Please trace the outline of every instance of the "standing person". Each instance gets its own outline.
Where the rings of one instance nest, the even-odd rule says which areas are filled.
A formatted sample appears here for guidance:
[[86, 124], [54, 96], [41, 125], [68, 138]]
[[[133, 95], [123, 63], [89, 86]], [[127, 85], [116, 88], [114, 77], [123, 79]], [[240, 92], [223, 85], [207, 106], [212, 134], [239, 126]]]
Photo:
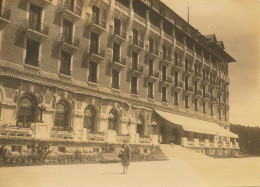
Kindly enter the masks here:
[[130, 151], [130, 147], [127, 141], [124, 141], [124, 145], [122, 146], [123, 148], [121, 155], [121, 162], [123, 167], [123, 171], [122, 174], [127, 174], [127, 170], [129, 165]]

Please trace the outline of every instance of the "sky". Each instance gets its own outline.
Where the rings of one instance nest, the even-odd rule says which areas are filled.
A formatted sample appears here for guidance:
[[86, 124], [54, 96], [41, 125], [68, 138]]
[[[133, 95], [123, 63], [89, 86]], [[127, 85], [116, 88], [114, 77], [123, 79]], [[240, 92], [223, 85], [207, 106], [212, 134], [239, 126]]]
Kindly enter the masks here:
[[260, 126], [260, 4], [259, 0], [161, 0], [183, 18], [187, 21], [188, 3], [189, 5], [190, 19], [190, 24], [197, 29], [204, 35], [213, 33], [216, 34], [217, 40], [223, 40], [225, 47], [225, 49], [237, 62], [229, 64], [230, 88], [229, 86], [230, 96], [229, 100], [230, 106], [229, 114], [230, 118], [230, 123], [251, 126]]

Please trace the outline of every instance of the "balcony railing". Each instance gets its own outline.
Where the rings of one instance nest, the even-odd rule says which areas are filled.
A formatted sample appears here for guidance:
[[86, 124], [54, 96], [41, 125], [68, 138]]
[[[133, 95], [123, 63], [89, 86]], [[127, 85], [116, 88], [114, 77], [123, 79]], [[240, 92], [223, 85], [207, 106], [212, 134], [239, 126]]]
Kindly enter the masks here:
[[115, 5], [119, 8], [128, 13], [130, 12], [129, 8], [123, 5], [118, 1], [115, 1]]
[[4, 7], [1, 9], [0, 10], [0, 17], [6, 19], [6, 20], [10, 20], [11, 10]]
[[175, 81], [175, 86], [178, 87], [182, 88], [183, 86], [183, 82], [179, 81]]
[[202, 91], [200, 90], [195, 90], [195, 94], [201, 96], [202, 96]]
[[88, 45], [87, 52], [87, 53], [96, 55], [97, 56], [103, 58], [105, 57], [105, 49], [99, 48], [95, 45], [90, 45], [89, 47]]
[[160, 33], [160, 28], [157, 27], [151, 23], [150, 25], [151, 29], [155, 30], [156, 32]]
[[163, 82], [167, 83], [172, 84], [172, 78], [168, 76], [167, 77], [163, 77], [162, 79], [162, 83]]
[[202, 56], [198, 54], [196, 54], [196, 57], [200, 60], [202, 61]]
[[163, 55], [163, 60], [169, 63], [173, 62], [172, 61], [172, 59], [171, 55]]
[[164, 33], [165, 38], [166, 38], [171, 41], [173, 38], [172, 36], [166, 33]]
[[177, 40], [176, 41], [177, 45], [182, 48], [183, 48], [183, 43], [182, 43]]
[[143, 72], [143, 66], [142, 66], [138, 64], [133, 65], [133, 63], [131, 69], [133, 71], [137, 71], [141, 73]]
[[188, 48], [186, 48], [189, 53], [193, 54], [193, 50], [187, 47]]
[[158, 49], [150, 48], [149, 49], [149, 53], [155, 55], [155, 56], [159, 56], [159, 50]]
[[126, 35], [127, 35], [126, 31], [122, 31], [119, 29], [115, 28], [113, 34], [114, 35], [120, 37], [125, 40], [126, 40]]
[[187, 88], [186, 86], [186, 90], [190, 92], [193, 92], [193, 87], [192, 86], [188, 86]]
[[135, 40], [137, 39], [132, 38], [132, 45], [135, 46], [136, 46], [143, 49], [144, 47], [144, 43], [141, 39]]
[[207, 76], [203, 76], [203, 81], [208, 82], [209, 82], [209, 78]]
[[75, 37], [68, 37], [64, 34], [59, 34], [58, 38], [58, 42], [63, 43], [65, 43], [73, 46], [74, 47], [79, 48], [80, 44], [80, 39]]
[[211, 98], [210, 97], [208, 93], [203, 93], [203, 98], [207, 99]]
[[134, 14], [134, 18], [135, 18], [141, 22], [145, 24], [146, 22], [145, 18], [142, 17], [136, 13]]
[[106, 28], [106, 24], [107, 22], [103, 19], [100, 20], [98, 19], [94, 16], [93, 16], [89, 19], [91, 20], [90, 23], [94, 25], [96, 25], [104, 29]]
[[153, 77], [158, 79], [159, 77], [159, 72], [148, 72], [148, 76]]
[[79, 16], [81, 16], [82, 11], [82, 7], [81, 7], [77, 5], [72, 5], [70, 0], [63, 0], [61, 3], [61, 5], [62, 9], [67, 10]]
[[30, 19], [26, 19], [25, 21], [24, 19], [23, 25], [24, 29], [30, 29], [38, 32], [47, 36], [49, 35], [49, 31], [50, 27], [42, 23], [41, 25], [40, 23], [35, 25], [35, 24], [30, 21]]
[[213, 96], [212, 95], [210, 99], [212, 102], [216, 102], [217, 100], [217, 98]]
[[185, 67], [185, 71], [191, 74], [193, 73], [193, 71], [191, 67], [187, 67], [186, 69]]
[[195, 72], [195, 76], [199, 78], [202, 78], [202, 74], [198, 72]]
[[181, 62], [175, 60], [174, 67], [177, 68], [175, 67], [182, 69], [183, 65]]
[[112, 65], [113, 64], [120, 67], [125, 67], [126, 65], [126, 58], [118, 57], [113, 57], [112, 61]]

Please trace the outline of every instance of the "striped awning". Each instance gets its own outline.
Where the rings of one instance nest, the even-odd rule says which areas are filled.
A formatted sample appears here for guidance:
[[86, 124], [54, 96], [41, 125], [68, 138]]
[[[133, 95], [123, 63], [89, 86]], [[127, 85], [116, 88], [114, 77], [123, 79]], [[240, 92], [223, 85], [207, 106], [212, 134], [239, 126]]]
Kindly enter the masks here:
[[210, 134], [214, 135], [227, 137], [238, 138], [238, 135], [231, 132], [227, 130], [215, 123], [198, 119], [193, 118], [176, 114], [171, 113], [158, 110], [155, 110], [155, 112], [163, 118], [171, 123], [182, 126], [185, 131], [195, 132], [197, 133]]

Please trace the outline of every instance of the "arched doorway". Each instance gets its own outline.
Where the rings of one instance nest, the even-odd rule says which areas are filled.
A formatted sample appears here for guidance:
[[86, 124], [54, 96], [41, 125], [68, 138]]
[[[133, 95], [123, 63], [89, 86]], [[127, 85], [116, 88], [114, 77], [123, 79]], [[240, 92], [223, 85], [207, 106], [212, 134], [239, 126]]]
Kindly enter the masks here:
[[111, 110], [109, 113], [108, 118], [108, 130], [112, 130], [117, 131], [118, 126], [117, 121], [117, 114], [115, 110]]
[[139, 135], [140, 136], [144, 136], [144, 119], [142, 115], [139, 115], [137, 119], [137, 126], [136, 131]]
[[69, 112], [69, 108], [66, 102], [64, 101], [59, 101], [56, 106], [55, 121], [54, 125], [55, 129], [60, 130], [69, 130], [68, 128]]
[[85, 128], [89, 131], [87, 132], [94, 132], [95, 130], [95, 112], [93, 107], [92, 106], [88, 106], [85, 110], [84, 113], [84, 117], [83, 128]]
[[30, 127], [30, 124], [35, 122], [36, 118], [36, 102], [32, 95], [27, 94], [23, 96], [22, 96], [19, 103], [18, 116], [18, 126], [21, 126], [26, 128]]

